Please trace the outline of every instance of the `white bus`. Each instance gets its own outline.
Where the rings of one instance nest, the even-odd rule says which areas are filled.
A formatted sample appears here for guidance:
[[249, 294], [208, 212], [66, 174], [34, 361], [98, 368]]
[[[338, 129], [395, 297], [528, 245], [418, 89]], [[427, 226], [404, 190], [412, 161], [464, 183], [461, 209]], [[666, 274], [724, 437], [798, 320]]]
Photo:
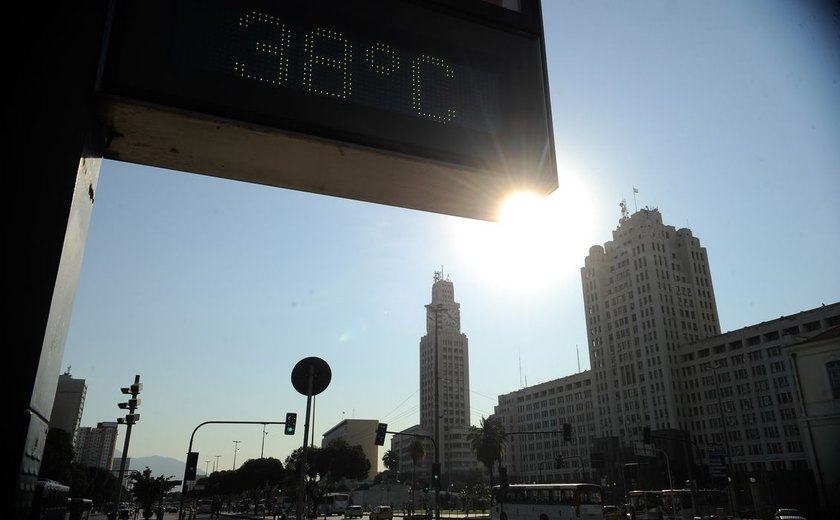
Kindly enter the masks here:
[[661, 520], [662, 516], [662, 490], [633, 490], [628, 493], [629, 507], [628, 512], [632, 520]]
[[693, 520], [697, 518], [704, 520], [715, 518], [726, 518], [727, 512], [727, 499], [725, 491], [700, 489], [678, 489], [674, 490], [662, 490], [661, 495], [662, 507], [662, 520]]
[[343, 515], [347, 508], [350, 502], [350, 494], [345, 492], [326, 493], [321, 499], [318, 510], [320, 515], [332, 515], [334, 514]]
[[601, 486], [587, 483], [546, 483], [544, 484], [511, 484], [505, 488], [498, 486], [493, 486], [491, 500], [491, 520], [546, 520], [553, 519], [604, 520], [604, 506]]

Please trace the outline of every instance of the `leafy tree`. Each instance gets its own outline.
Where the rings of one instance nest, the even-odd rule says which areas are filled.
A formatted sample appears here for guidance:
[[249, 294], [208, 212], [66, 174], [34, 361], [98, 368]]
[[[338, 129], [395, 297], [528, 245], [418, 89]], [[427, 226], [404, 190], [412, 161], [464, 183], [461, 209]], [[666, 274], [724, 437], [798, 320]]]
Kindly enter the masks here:
[[222, 470], [211, 473], [204, 482], [204, 496], [226, 496], [229, 498], [233, 495], [239, 493], [245, 489], [239, 479], [239, 470]]
[[[311, 516], [316, 516], [319, 503], [325, 494], [337, 490], [340, 483], [345, 479], [362, 480], [367, 478], [371, 466], [360, 445], [350, 446], [344, 439], [334, 439], [326, 447], [320, 448], [310, 447], [307, 451], [307, 457], [304, 476], [304, 492], [312, 505]], [[299, 478], [303, 455], [303, 448], [299, 448], [287, 457], [285, 464], [287, 469], [284, 490], [290, 490], [296, 494], [299, 486]]]
[[101, 508], [104, 503], [113, 501], [117, 491], [119, 483], [118, 477], [111, 471], [103, 468], [91, 467], [83, 467], [77, 464], [72, 464], [72, 478], [70, 484], [70, 497], [87, 498], [91, 499], [95, 508]]
[[491, 417], [486, 418], [482, 417], [479, 427], [471, 426], [466, 439], [470, 442], [471, 450], [478, 460], [488, 469], [490, 486], [493, 486], [493, 467], [496, 462], [500, 463], [504, 455], [508, 442], [507, 434], [501, 420]]
[[74, 457], [74, 453], [71, 434], [59, 428], [50, 428], [46, 437], [43, 456], [39, 471], [39, 478], [53, 480], [64, 484], [69, 485], [70, 481], [72, 461]]
[[283, 482], [285, 473], [283, 464], [279, 459], [268, 457], [270, 458], [251, 459], [242, 464], [237, 471], [237, 477], [243, 489], [254, 489], [263, 488], [267, 486], [273, 486]]
[[153, 508], [156, 502], [161, 508], [164, 495], [177, 485], [174, 481], [170, 481], [170, 477], [166, 477], [161, 476], [155, 477], [151, 477], [152, 470], [147, 466], [143, 472], [136, 472], [132, 473], [131, 478], [133, 485], [131, 492], [135, 500], [140, 506], [142, 510], [143, 518], [147, 519], [152, 517], [154, 513]]

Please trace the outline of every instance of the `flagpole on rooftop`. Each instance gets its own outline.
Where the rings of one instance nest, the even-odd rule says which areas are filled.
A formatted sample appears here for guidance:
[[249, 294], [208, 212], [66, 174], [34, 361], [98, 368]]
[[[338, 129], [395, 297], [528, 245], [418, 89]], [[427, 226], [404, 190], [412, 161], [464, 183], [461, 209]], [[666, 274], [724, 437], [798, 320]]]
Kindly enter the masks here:
[[637, 212], [638, 210], [636, 202], [636, 195], [638, 192], [638, 187], [637, 189], [634, 185], [633, 187], [634, 203], [634, 212]]

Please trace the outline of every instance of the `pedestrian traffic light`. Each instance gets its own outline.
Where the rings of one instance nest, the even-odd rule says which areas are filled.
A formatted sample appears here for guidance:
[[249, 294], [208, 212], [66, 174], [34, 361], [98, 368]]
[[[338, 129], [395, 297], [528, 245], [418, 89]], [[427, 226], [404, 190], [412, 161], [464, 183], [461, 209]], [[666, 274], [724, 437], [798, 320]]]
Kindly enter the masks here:
[[643, 443], [646, 444], [650, 444], [651, 442], [651, 429], [648, 427], [644, 427], [643, 430]]
[[566, 441], [571, 441], [572, 434], [571, 431], [571, 424], [567, 423], [563, 423], [563, 440]]
[[387, 423], [378, 423], [375, 440], [375, 444], [380, 446], [384, 445], [386, 433], [387, 433]]
[[558, 469], [562, 468], [564, 464], [564, 460], [562, 455], [559, 454], [555, 456], [555, 467]]
[[432, 484], [436, 489], [440, 489], [440, 463], [432, 463]]
[[290, 412], [286, 414], [285, 427], [284, 431], [285, 435], [293, 435], [295, 434], [297, 414]]

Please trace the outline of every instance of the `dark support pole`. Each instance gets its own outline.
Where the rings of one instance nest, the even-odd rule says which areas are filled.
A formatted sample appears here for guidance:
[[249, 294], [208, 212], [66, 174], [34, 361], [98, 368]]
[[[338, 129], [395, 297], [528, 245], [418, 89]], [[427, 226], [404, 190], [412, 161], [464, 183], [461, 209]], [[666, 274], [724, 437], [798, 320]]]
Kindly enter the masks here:
[[315, 366], [310, 364], [308, 385], [307, 402], [304, 429], [303, 443], [300, 462], [299, 486], [297, 499], [296, 514], [297, 520], [302, 520], [304, 516], [305, 494], [305, 481], [308, 451], [307, 447], [308, 443], [309, 425], [309, 419], [311, 407], [313, 388], [313, 382], [315, 375]]

